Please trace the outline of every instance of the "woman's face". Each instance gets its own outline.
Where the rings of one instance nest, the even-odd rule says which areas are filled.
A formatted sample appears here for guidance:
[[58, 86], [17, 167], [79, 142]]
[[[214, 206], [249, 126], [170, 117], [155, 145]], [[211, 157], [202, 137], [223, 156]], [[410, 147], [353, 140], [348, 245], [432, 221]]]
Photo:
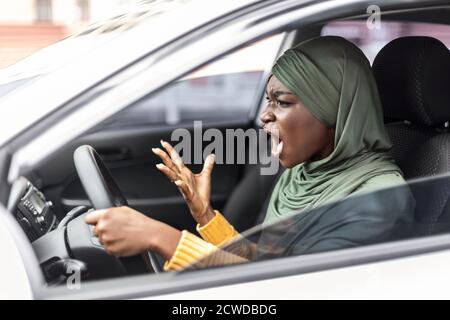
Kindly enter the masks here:
[[267, 107], [261, 115], [261, 119], [264, 124], [263, 129], [270, 134], [272, 138], [272, 155], [279, 158], [282, 165], [287, 168], [291, 168], [300, 163], [322, 159], [329, 155], [333, 151], [334, 145], [334, 129], [329, 128], [314, 116], [290, 90], [279, 81], [276, 77], [272, 75], [267, 85], [266, 91]]

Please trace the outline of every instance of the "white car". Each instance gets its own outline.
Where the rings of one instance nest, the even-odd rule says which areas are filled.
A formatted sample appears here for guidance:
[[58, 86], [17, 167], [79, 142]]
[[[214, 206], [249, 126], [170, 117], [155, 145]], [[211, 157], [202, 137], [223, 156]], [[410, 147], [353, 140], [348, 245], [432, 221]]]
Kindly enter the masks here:
[[[450, 271], [450, 176], [449, 89], [450, 65], [445, 46], [450, 40], [450, 3], [442, 0], [329, 0], [325, 1], [271, 0], [166, 0], [143, 4], [134, 11], [96, 25], [79, 34], [68, 38], [0, 72], [0, 255], [0, 299], [253, 299], [378, 298], [449, 298]], [[408, 179], [416, 201], [414, 226], [418, 229], [412, 236], [358, 247], [304, 255], [281, 256], [239, 265], [208, 269], [195, 268], [184, 272], [158, 272], [160, 260], [153, 255], [120, 260], [106, 254], [82, 219], [89, 208], [128, 202], [130, 206], [180, 229], [194, 230], [194, 223], [180, 194], [154, 166], [157, 160], [150, 150], [162, 139], [170, 140], [172, 131], [182, 127], [194, 132], [195, 121], [202, 121], [202, 130], [214, 128], [225, 134], [225, 130], [257, 128], [266, 83], [272, 63], [286, 49], [303, 40], [327, 34], [340, 35], [358, 44], [372, 61], [386, 115], [386, 126], [394, 144], [392, 153]], [[277, 176], [259, 176], [258, 165], [245, 163], [216, 165], [213, 176], [212, 202], [239, 231], [252, 238], [262, 230], [258, 227], [267, 197]], [[406, 44], [374, 57], [392, 39], [419, 35]], [[93, 146], [106, 164], [105, 169], [93, 149], [83, 145]], [[121, 197], [114, 180], [123, 192]], [[198, 171], [199, 163], [191, 166]]]

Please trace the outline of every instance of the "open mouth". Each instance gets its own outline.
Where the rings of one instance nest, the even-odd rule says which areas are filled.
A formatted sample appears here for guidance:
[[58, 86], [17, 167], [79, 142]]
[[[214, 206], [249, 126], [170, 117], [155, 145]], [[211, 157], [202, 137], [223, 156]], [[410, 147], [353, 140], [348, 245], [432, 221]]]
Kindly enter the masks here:
[[283, 149], [283, 140], [282, 142], [279, 138], [272, 135], [271, 136], [272, 149], [271, 152], [274, 157], [279, 158]]
[[279, 158], [283, 150], [283, 141], [280, 139], [279, 134], [279, 130], [265, 127], [263, 127], [266, 133], [270, 135], [271, 137], [271, 147], [272, 145], [271, 153], [273, 157]]

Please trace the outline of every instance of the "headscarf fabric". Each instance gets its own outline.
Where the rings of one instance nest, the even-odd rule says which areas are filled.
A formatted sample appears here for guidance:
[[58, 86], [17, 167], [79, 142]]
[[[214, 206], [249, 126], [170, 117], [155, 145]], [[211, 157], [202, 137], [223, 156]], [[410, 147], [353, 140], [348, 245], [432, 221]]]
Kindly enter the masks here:
[[290, 169], [285, 170], [278, 181], [272, 193], [264, 223], [266, 224], [299, 210], [315, 208], [321, 205], [341, 199], [351, 194], [367, 180], [379, 175], [396, 172], [402, 174], [400, 169], [389, 154], [391, 143], [384, 127], [382, 109], [377, 87], [368, 60], [359, 48], [343, 38], [334, 36], [325, 36], [306, 41], [286, 51], [276, 62], [272, 69], [272, 74], [294, 93], [294, 94], [314, 116], [328, 126], [335, 129], [334, 148], [330, 155], [320, 160], [303, 162]]

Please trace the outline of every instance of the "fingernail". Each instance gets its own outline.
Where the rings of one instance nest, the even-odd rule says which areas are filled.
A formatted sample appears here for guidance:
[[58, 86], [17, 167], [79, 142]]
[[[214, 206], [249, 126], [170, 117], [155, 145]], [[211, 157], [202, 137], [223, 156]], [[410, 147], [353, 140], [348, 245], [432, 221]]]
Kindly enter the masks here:
[[164, 147], [165, 140], [164, 142], [161, 138], [160, 142], [162, 146], [163, 145]]
[[150, 149], [155, 153], [157, 152], [157, 149], [155, 148]]
[[163, 164], [160, 163], [156, 164], [156, 167], [159, 169], [163, 168], [162, 167], [162, 165]]

